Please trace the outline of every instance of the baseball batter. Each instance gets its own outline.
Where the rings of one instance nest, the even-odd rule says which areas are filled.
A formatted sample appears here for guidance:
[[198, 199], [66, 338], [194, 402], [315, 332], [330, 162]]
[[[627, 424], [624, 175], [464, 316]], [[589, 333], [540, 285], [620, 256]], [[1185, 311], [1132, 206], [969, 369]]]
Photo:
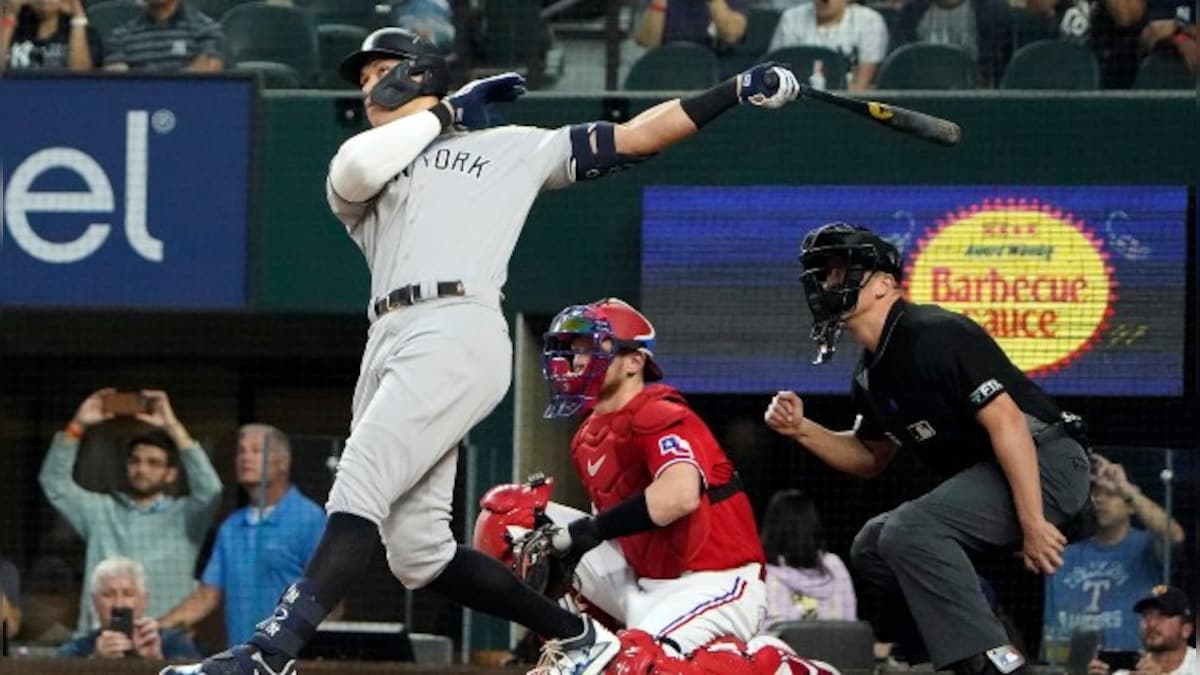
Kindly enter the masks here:
[[549, 638], [539, 672], [590, 675], [600, 672], [620, 647], [614, 636], [590, 619], [577, 617], [527, 587], [496, 559], [455, 543], [450, 526], [457, 442], [499, 403], [511, 380], [511, 344], [500, 302], [508, 262], [532, 202], [541, 191], [604, 176], [640, 161], [693, 134], [723, 112], [742, 103], [777, 109], [797, 96], [799, 87], [790, 70], [769, 64], [761, 64], [702, 93], [661, 103], [622, 125], [596, 122], [547, 130], [514, 125], [488, 129], [487, 104], [513, 100], [525, 92], [521, 76], [510, 73], [476, 81], [449, 95], [447, 62], [424, 41], [402, 29], [384, 28], [373, 33], [342, 64], [342, 76], [361, 87], [370, 128], [345, 142], [330, 163], [327, 187], [329, 206], [364, 253], [371, 273], [370, 328], [354, 398], [351, 430], [328, 501], [329, 523], [303, 578], [284, 591], [274, 615], [261, 622], [250, 642], [197, 665], [164, 669], [164, 674], [249, 675], [294, 673], [296, 654], [362, 571], [375, 540], [381, 536], [393, 574], [408, 588], [428, 587], [474, 609], [516, 621]]

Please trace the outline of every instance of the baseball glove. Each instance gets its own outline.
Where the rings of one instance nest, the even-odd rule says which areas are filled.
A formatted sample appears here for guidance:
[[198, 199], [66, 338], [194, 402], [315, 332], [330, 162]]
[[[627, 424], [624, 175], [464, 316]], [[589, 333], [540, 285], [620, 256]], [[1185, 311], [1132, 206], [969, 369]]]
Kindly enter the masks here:
[[575, 580], [575, 569], [579, 561], [580, 556], [568, 552], [564, 553], [555, 549], [552, 542], [553, 534], [559, 527], [551, 523], [542, 525], [530, 531], [514, 544], [515, 558], [513, 564], [513, 572], [528, 585], [552, 600], [557, 600], [569, 592]]

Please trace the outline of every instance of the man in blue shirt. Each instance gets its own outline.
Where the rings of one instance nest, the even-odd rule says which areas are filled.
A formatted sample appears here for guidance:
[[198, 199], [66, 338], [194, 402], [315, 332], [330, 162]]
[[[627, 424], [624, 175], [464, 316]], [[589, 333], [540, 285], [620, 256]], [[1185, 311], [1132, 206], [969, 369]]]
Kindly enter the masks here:
[[321, 538], [326, 518], [325, 511], [290, 484], [291, 450], [287, 437], [276, 427], [251, 423], [240, 428], [236, 461], [237, 481], [250, 497], [250, 505], [231, 513], [220, 526], [213, 551], [196, 590], [160, 620], [167, 627], [190, 627], [203, 620], [223, 601], [227, 639], [230, 645], [244, 643], [253, 634], [256, 622], [272, 612], [280, 595], [295, 578], [299, 577]]
[[[59, 647], [57, 655], [67, 657], [123, 658], [129, 656], [160, 660], [169, 660], [195, 658], [200, 654], [185, 633], [178, 630], [162, 628], [154, 619], [144, 616], [149, 598], [145, 583], [145, 571], [141, 562], [128, 558], [116, 556], [106, 559], [97, 565], [91, 577], [92, 598], [95, 614], [100, 618], [101, 626], [69, 641]], [[123, 627], [114, 622], [114, 610], [126, 610], [130, 622]]]
[[[1097, 471], [1092, 490], [1097, 519], [1097, 533], [1089, 540], [1067, 546], [1063, 553], [1064, 564], [1055, 574], [1046, 578], [1043, 629], [1043, 658], [1050, 663], [1064, 663], [1071, 634], [1078, 629], [1100, 630], [1102, 648], [1108, 650], [1137, 651], [1140, 646], [1137, 616], [1131, 608], [1147, 589], [1161, 583], [1164, 536], [1168, 536], [1172, 545], [1179, 545], [1185, 537], [1182, 527], [1129, 481], [1122, 466], [1097, 455], [1092, 455]], [[1130, 521], [1135, 514], [1146, 529], [1134, 528]]]

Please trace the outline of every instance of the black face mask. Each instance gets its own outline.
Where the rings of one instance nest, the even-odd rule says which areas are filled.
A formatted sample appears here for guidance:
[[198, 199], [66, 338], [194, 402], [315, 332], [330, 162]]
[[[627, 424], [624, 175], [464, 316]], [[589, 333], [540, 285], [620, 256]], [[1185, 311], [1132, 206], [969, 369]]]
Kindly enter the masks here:
[[[836, 344], [844, 327], [842, 317], [856, 307], [858, 295], [870, 271], [862, 266], [846, 267], [844, 262], [826, 256], [824, 261], [810, 261], [804, 265], [805, 270], [800, 277], [805, 290], [806, 300], [815, 322], [810, 337], [818, 344], [818, 351], [813, 364], [821, 364], [830, 360], [836, 349]], [[844, 276], [837, 284], [827, 285], [828, 275], [835, 269], [844, 270]]]
[[[449, 76], [443, 61], [437, 56], [418, 55], [401, 61], [381, 78], [372, 89], [370, 95], [371, 101], [388, 110], [396, 109], [416, 98], [423, 95], [443, 96], [447, 93]], [[419, 76], [419, 80], [413, 80], [412, 76]]]

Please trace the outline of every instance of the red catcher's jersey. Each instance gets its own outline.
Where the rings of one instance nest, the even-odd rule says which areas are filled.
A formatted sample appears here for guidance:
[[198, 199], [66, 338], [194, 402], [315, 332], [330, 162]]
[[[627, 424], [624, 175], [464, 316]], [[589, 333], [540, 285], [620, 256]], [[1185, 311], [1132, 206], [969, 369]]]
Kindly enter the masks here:
[[688, 463], [698, 468], [706, 491], [698, 510], [664, 527], [618, 539], [626, 560], [639, 577], [662, 579], [676, 578], [688, 571], [726, 570], [765, 560], [751, 506], [743, 490], [713, 506], [707, 492], [730, 481], [736, 469], [705, 425], [674, 388], [653, 383], [617, 412], [590, 415], [583, 421], [572, 442], [572, 460], [597, 512], [610, 508], [645, 490], [661, 471], [678, 463]]

